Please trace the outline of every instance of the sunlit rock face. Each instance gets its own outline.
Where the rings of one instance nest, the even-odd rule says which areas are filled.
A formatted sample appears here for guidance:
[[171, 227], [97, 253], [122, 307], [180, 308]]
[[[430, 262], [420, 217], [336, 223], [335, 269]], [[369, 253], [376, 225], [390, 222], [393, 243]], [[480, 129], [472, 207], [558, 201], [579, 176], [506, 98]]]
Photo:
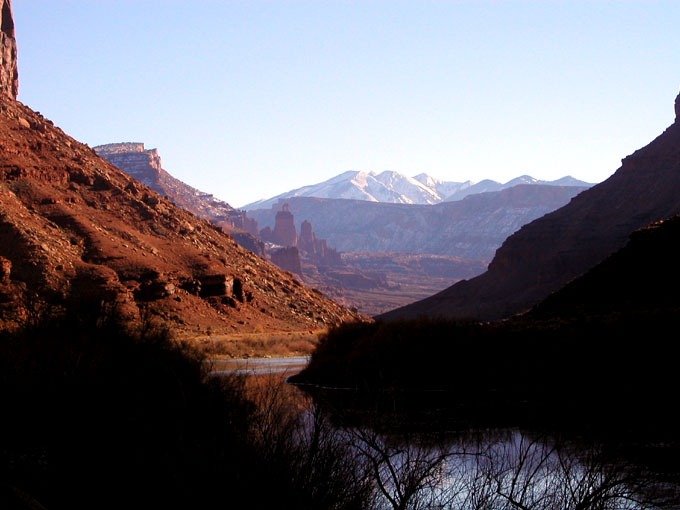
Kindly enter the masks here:
[[17, 50], [11, 4], [11, 0], [0, 0], [1, 13], [0, 46], [1, 50], [0, 89], [0, 93], [13, 99], [17, 99], [18, 89]]

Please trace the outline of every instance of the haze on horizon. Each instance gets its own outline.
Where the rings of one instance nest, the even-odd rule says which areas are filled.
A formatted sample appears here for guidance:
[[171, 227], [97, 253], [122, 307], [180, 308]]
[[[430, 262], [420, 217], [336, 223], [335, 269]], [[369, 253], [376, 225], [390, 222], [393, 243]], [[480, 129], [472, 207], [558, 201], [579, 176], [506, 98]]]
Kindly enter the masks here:
[[13, 0], [19, 50], [20, 100], [48, 117], [67, 132], [90, 145], [134, 140], [159, 149], [165, 169], [185, 182], [238, 206], [332, 177], [347, 170], [381, 171], [394, 170], [411, 176], [423, 172], [444, 180], [493, 179], [504, 182], [523, 173], [548, 181], [568, 174], [591, 183], [604, 180], [620, 166], [620, 159], [647, 143], [673, 121], [673, 101], [680, 85], [677, 57], [680, 3], [671, 1], [485, 1], [314, 1], [106, 0]]

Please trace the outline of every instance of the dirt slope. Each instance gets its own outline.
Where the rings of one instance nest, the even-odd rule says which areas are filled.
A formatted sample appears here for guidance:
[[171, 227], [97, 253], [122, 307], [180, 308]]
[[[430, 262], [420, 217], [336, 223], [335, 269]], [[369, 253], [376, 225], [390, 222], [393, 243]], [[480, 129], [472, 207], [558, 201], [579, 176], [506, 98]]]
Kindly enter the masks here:
[[238, 246], [227, 234], [186, 212], [101, 159], [88, 147], [70, 138], [48, 120], [10, 97], [2, 96], [0, 102], [0, 324], [9, 325], [25, 317], [35, 297], [57, 304], [73, 299], [88, 303], [104, 300], [117, 302], [133, 317], [139, 317], [139, 307], [151, 309], [161, 319], [185, 334], [203, 333], [208, 326], [214, 331], [258, 331], [314, 329], [359, 317], [295, 281], [292, 275], [279, 270], [259, 257]]

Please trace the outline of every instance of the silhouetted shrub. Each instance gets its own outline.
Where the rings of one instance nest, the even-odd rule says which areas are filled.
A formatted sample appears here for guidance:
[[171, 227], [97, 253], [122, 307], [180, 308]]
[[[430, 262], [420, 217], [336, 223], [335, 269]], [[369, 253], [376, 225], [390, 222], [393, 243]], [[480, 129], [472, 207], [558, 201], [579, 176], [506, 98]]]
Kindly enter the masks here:
[[[295, 482], [304, 475], [299, 457], [306, 454], [307, 443], [298, 441], [295, 448], [280, 450], [269, 456], [253, 432], [262, 411], [244, 397], [243, 378], [208, 377], [203, 357], [197, 350], [171, 339], [167, 331], [155, 328], [147, 321], [135, 331], [126, 326], [116, 311], [85, 307], [60, 313], [46, 313], [20, 331], [0, 333], [0, 398], [3, 418], [0, 423], [0, 504], [5, 509], [23, 493], [50, 509], [109, 508], [181, 508], [230, 507], [267, 508], [314, 508], [300, 502], [315, 502], [314, 485]], [[362, 508], [361, 499], [344, 505], [344, 495], [329, 490], [325, 500], [334, 502], [333, 508]], [[271, 426], [279, 440], [291, 442], [296, 429], [274, 421]], [[354, 469], [350, 459], [338, 456], [334, 464]], [[342, 479], [325, 473], [328, 487]], [[266, 489], [275, 480], [276, 492]], [[352, 480], [343, 479], [347, 491]]]
[[675, 411], [680, 383], [676, 376], [678, 342], [673, 333], [677, 324], [676, 312], [583, 317], [573, 321], [536, 321], [522, 318], [496, 323], [481, 323], [431, 319], [346, 325], [330, 330], [313, 353], [309, 367], [292, 380], [296, 383], [354, 389], [358, 392], [334, 393], [332, 398], [343, 401], [341, 406], [350, 406], [352, 398], [361, 406], [401, 406], [405, 408], [435, 406], [449, 409], [451, 420], [461, 425], [498, 426], [574, 426], [620, 432], [643, 430], [650, 432], [672, 432], [678, 424]]

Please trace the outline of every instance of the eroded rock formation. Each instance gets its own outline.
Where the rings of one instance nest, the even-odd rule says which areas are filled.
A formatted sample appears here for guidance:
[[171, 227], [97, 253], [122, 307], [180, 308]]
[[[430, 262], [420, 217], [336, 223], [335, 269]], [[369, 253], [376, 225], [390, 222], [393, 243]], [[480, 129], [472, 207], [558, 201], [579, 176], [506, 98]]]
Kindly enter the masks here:
[[294, 216], [289, 210], [288, 204], [284, 204], [281, 210], [276, 213], [274, 230], [272, 234], [273, 242], [281, 246], [287, 247], [292, 246], [292, 247], [297, 246], [297, 231], [294, 222]]
[[298, 242], [298, 248], [309, 256], [317, 265], [326, 266], [340, 266], [344, 265], [341, 257], [338, 251], [329, 247], [326, 240], [317, 238], [315, 234], [311, 223], [307, 219], [301, 223], [300, 235]]
[[290, 246], [275, 249], [269, 254], [273, 263], [283, 270], [288, 271], [302, 277], [303, 275], [300, 257], [298, 248]]
[[0, 74], [0, 94], [13, 99], [17, 99], [18, 88], [17, 49], [16, 45], [14, 23], [10, 0], [0, 0], [1, 19], [0, 36], [0, 57], [1, 61]]
[[316, 240], [311, 223], [306, 220], [302, 222], [300, 230], [300, 235], [298, 240], [298, 244], [300, 248], [308, 252], [315, 253], [316, 249], [315, 242]]

